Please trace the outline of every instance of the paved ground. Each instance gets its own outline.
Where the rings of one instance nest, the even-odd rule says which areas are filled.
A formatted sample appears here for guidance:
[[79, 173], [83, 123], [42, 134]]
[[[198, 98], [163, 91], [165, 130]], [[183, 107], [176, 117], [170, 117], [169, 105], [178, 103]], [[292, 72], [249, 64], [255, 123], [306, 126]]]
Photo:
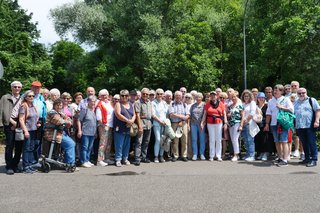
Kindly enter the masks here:
[[0, 162], [1, 166], [0, 171], [0, 212], [126, 212], [282, 212], [320, 212], [320, 166], [313, 168], [308, 168], [297, 164], [297, 160], [293, 160], [287, 168], [279, 168], [268, 162], [256, 162], [248, 163], [241, 161], [234, 163], [229, 161], [219, 162], [200, 161], [194, 162], [169, 162], [162, 164], [143, 164], [139, 167], [132, 165], [119, 168], [113, 166], [103, 167], [96, 167], [88, 169], [81, 168], [77, 173], [69, 174], [59, 171], [53, 171], [47, 174], [39, 173], [30, 175], [20, 174], [9, 176], [4, 173], [3, 160], [3, 154], [1, 154]]

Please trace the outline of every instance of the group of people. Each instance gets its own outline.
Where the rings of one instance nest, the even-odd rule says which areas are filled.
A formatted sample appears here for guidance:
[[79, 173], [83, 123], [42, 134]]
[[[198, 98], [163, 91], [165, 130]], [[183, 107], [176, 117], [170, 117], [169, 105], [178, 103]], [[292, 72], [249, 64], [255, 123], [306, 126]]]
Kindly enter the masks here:
[[[299, 84], [296, 80], [285, 86], [278, 84], [273, 87], [268, 87], [262, 92], [256, 88], [245, 90], [241, 93], [231, 88], [224, 92], [219, 88], [205, 94], [193, 90], [189, 92], [183, 87], [173, 93], [169, 90], [165, 91], [160, 88], [154, 91], [148, 88], [129, 91], [125, 89], [114, 95], [110, 95], [107, 89], [99, 90], [97, 97], [94, 87], [87, 87], [86, 96], [79, 91], [72, 96], [66, 92], [62, 93], [56, 88], [50, 90], [43, 88], [39, 81], [32, 82], [30, 90], [21, 93], [23, 85], [18, 81], [13, 81], [11, 85], [11, 94], [3, 95], [0, 101], [0, 127], [4, 127], [6, 139], [5, 157], [7, 174], [11, 175], [19, 171], [19, 163], [22, 154], [22, 171], [31, 174], [37, 170], [40, 153], [47, 156], [51, 140], [61, 145], [64, 156], [64, 160], [67, 165], [74, 166], [78, 162], [81, 167], [89, 168], [95, 165], [100, 166], [114, 165], [118, 167], [132, 164], [139, 166], [141, 162], [149, 164], [151, 160], [155, 163], [195, 160], [223, 161], [230, 159], [233, 163], [241, 158], [246, 161], [263, 160], [270, 160], [272, 153], [275, 157], [274, 163], [280, 167], [287, 166], [291, 156], [298, 157], [300, 153], [301, 163], [310, 167], [317, 166], [317, 157], [316, 130], [319, 126], [320, 108], [316, 99], [307, 96], [307, 89], [299, 88]], [[281, 111], [295, 114], [295, 126], [288, 129], [281, 126], [277, 120], [278, 115]], [[23, 131], [24, 140], [17, 140], [18, 128]], [[245, 155], [241, 157], [241, 141], [244, 141]], [[134, 157], [130, 162], [130, 150]], [[296, 147], [292, 150], [292, 141]]]

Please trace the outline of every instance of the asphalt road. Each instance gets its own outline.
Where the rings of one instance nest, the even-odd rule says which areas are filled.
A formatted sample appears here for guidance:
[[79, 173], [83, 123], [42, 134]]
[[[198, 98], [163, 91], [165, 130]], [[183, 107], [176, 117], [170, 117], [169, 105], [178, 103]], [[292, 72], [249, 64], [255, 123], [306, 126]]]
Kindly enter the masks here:
[[112, 166], [105, 167], [81, 168], [79, 172], [71, 174], [60, 171], [51, 171], [50, 173], [20, 174], [9, 176], [4, 173], [3, 160], [3, 154], [0, 160], [0, 212], [125, 212], [270, 212], [320, 212], [320, 167], [309, 168], [297, 164], [298, 160], [292, 160], [288, 167], [280, 168], [275, 166], [270, 162], [263, 162], [259, 161], [248, 163], [241, 161], [234, 163], [229, 161], [219, 162], [200, 161], [192, 162], [169, 162], [162, 164], [143, 164], [139, 167], [132, 165], [119, 168]]

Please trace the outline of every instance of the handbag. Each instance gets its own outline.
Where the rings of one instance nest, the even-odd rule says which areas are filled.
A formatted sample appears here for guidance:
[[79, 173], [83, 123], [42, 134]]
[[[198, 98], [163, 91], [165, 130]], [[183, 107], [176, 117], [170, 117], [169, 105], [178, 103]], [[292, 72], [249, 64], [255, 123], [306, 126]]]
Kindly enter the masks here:
[[[131, 137], [135, 137], [138, 133], [138, 125], [135, 123], [133, 123], [130, 127], [130, 135]], [[129, 113], [127, 109], [125, 108], [124, 108], [129, 118], [130, 116], [132, 118]]]
[[253, 117], [252, 119], [257, 123], [257, 124], [262, 122], [263, 118], [262, 112], [260, 108], [257, 106], [256, 107], [256, 112]]
[[24, 141], [25, 139], [24, 134], [22, 128], [19, 127], [15, 129], [15, 141]]
[[135, 137], [138, 133], [138, 125], [135, 123], [133, 123], [130, 128], [130, 135], [131, 137]]

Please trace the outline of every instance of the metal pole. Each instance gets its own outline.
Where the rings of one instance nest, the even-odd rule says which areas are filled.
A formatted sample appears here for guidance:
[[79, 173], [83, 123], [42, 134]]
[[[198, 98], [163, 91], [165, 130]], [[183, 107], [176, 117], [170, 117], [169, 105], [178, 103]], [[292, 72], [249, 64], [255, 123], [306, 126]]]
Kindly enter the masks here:
[[246, 15], [247, 5], [249, 0], [246, 0], [244, 11], [243, 24], [243, 43], [244, 53], [243, 51], [244, 57], [244, 89], [247, 89], [247, 72], [246, 55]]

